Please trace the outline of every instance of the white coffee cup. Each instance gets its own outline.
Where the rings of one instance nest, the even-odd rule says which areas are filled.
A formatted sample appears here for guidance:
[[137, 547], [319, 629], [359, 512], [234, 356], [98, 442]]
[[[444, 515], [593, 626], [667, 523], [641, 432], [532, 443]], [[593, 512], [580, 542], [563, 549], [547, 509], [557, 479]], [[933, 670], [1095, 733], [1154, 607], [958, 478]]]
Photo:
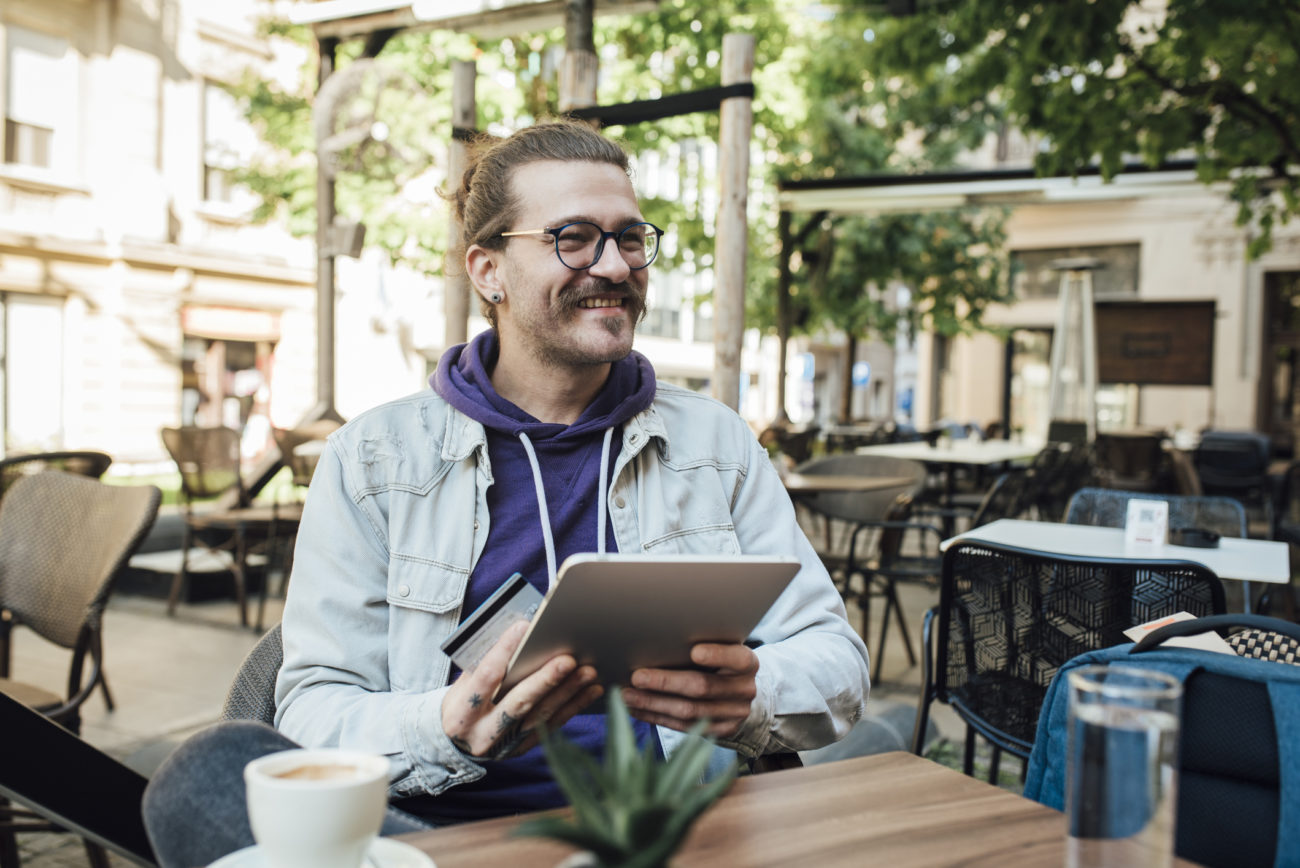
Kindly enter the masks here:
[[270, 754], [247, 763], [244, 771], [248, 812], [253, 835], [264, 855], [265, 868], [360, 868], [366, 852], [381, 827], [387, 803], [387, 786], [391, 766], [385, 757], [369, 753], [336, 749], [295, 749]]

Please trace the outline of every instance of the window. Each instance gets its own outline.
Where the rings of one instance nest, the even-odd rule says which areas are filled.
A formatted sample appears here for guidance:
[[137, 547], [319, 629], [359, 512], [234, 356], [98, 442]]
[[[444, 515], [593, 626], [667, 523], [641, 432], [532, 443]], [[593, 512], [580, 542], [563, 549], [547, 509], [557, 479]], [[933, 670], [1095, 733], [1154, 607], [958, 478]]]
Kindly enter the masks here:
[[1100, 261], [1100, 266], [1092, 271], [1094, 298], [1134, 297], [1138, 295], [1140, 244], [1120, 244], [1078, 247], [1012, 251], [1011, 255], [1013, 288], [1017, 299], [1058, 298], [1062, 272], [1053, 267], [1059, 259], [1092, 258]]
[[63, 309], [60, 300], [17, 294], [0, 295], [0, 318], [3, 322], [0, 337], [0, 402], [5, 452], [50, 451], [63, 447]]
[[242, 205], [250, 194], [238, 186], [232, 179], [232, 171], [248, 163], [252, 157], [258, 141], [256, 133], [232, 95], [216, 82], [209, 81], [204, 84], [204, 149], [203, 198], [208, 201]]
[[12, 26], [7, 31], [8, 43], [4, 162], [8, 164], [22, 165], [38, 169], [72, 171], [75, 163], [77, 58], [63, 39]]

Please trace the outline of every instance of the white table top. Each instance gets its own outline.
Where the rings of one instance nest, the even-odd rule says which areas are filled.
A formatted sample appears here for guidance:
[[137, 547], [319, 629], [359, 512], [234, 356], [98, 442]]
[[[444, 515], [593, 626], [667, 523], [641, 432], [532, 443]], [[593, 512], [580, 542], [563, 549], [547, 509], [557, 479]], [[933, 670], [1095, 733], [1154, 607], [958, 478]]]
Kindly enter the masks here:
[[1222, 579], [1286, 583], [1290, 581], [1290, 566], [1288, 544], [1277, 541], [1223, 537], [1218, 548], [1199, 548], [1166, 544], [1153, 547], [1126, 548], [1124, 529], [1013, 519], [1001, 519], [946, 540], [940, 546], [945, 551], [955, 540], [971, 540], [1004, 544], [1051, 554], [1104, 558], [1143, 558], [1155, 560], [1183, 560], [1198, 563], [1212, 570]]
[[1041, 451], [1041, 446], [1013, 440], [980, 440], [973, 438], [952, 440], [949, 444], [931, 447], [924, 441], [892, 443], [859, 447], [854, 451], [858, 454], [892, 456], [925, 462], [976, 465], [986, 465], [1031, 458]]

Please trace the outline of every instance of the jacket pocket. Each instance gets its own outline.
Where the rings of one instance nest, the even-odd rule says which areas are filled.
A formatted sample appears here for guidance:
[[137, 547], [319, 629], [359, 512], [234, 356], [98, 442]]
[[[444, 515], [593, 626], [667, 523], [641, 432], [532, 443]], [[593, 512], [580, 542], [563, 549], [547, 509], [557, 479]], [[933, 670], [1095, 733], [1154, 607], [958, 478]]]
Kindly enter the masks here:
[[389, 677], [392, 688], [397, 691], [420, 692], [444, 686], [450, 666], [438, 647], [457, 625], [468, 579], [468, 572], [440, 562], [393, 552], [390, 558], [387, 594], [389, 609]]
[[732, 555], [741, 554], [739, 543], [732, 524], [730, 522], [711, 526], [708, 525], [675, 530], [653, 539], [646, 540], [642, 547], [645, 553], [658, 555], [671, 554], [696, 555]]

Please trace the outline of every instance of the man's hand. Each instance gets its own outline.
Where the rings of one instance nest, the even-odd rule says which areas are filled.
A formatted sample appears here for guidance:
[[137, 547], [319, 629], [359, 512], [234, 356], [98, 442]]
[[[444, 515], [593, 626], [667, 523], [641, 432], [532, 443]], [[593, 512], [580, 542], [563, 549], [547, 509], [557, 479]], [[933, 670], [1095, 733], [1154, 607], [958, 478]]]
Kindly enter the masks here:
[[698, 719], [707, 718], [710, 722], [707, 732], [712, 736], [724, 738], [734, 735], [749, 715], [751, 704], [757, 692], [756, 677], [759, 667], [758, 656], [745, 645], [696, 644], [691, 651], [692, 663], [713, 671], [642, 669], [633, 672], [630, 690], [624, 691], [623, 696], [631, 714], [642, 721], [686, 732]]
[[526, 632], [527, 622], [522, 622], [511, 627], [473, 669], [465, 672], [448, 690], [442, 705], [442, 726], [454, 745], [465, 754], [476, 759], [499, 760], [522, 754], [538, 743], [536, 728], [544, 722], [552, 732], [600, 696], [604, 689], [595, 683], [596, 671], [590, 666], [577, 667], [572, 655], [558, 655], [495, 702], [491, 700], [504, 678], [509, 661]]

